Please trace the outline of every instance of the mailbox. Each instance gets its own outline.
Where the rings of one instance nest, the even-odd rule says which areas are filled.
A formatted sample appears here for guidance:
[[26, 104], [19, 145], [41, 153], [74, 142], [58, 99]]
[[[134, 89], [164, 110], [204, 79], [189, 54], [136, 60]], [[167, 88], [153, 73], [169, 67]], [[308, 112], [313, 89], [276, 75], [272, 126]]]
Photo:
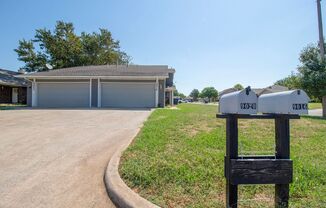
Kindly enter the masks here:
[[258, 98], [258, 111], [262, 113], [281, 114], [298, 114], [296, 115], [304, 114], [308, 114], [308, 103], [310, 99], [309, 98], [306, 93], [302, 90], [290, 90], [292, 91], [287, 91], [283, 92], [273, 93], [262, 95]]
[[256, 114], [257, 112], [257, 95], [252, 91], [250, 87], [248, 87], [244, 89], [243, 90], [223, 95], [220, 99], [219, 104], [219, 109], [220, 113], [227, 114]]

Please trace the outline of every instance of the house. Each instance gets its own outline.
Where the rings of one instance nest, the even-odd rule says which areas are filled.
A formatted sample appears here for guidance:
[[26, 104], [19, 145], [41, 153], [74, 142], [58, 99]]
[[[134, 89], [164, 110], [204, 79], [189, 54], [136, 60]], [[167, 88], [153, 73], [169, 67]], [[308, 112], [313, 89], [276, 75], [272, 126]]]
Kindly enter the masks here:
[[271, 85], [273, 86], [269, 86], [265, 88], [256, 88], [252, 89], [257, 95], [258, 96], [265, 94], [280, 92], [284, 91], [288, 91], [290, 89], [288, 88], [283, 86], [277, 85]]
[[29, 84], [27, 80], [22, 78], [18, 78], [14, 76], [21, 74], [21, 73], [3, 69], [0, 69], [0, 103], [17, 104], [15, 103], [26, 104], [27, 102], [27, 88]]
[[187, 96], [187, 97], [183, 99], [188, 102], [193, 102], [194, 101], [193, 97]]
[[218, 99], [219, 101], [221, 97], [226, 94], [238, 91], [238, 89], [234, 88], [228, 88], [224, 90], [219, 93]]
[[32, 81], [32, 88], [28, 93], [31, 99], [31, 107], [49, 107], [60, 108], [95, 107], [99, 108], [103, 107], [116, 108], [141, 108], [164, 107], [166, 98], [171, 105], [173, 101], [173, 79], [175, 70], [165, 65], [101, 65], [97, 66], [85, 66], [66, 68], [20, 75], [20, 76]]
[[[289, 90], [288, 88], [283, 86], [277, 85], [273, 85], [265, 88], [253, 88], [252, 91], [254, 91], [257, 96], [263, 95], [264, 94], [280, 92]], [[229, 88], [220, 92], [219, 95], [218, 100], [224, 95], [230, 93], [238, 91], [236, 88]]]

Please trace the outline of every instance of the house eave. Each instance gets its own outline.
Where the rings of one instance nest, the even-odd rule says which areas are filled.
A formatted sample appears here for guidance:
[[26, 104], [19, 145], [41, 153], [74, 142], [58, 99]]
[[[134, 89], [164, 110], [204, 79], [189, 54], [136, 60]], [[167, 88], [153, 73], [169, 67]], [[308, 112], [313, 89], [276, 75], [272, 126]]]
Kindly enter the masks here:
[[19, 75], [16, 77], [20, 77], [33, 80], [34, 79], [88, 79], [86, 80], [93, 79], [102, 79], [123, 80], [148, 80], [165, 79], [169, 77], [167, 76], [41, 76], [23, 75]]
[[27, 87], [28, 85], [29, 84], [24, 85], [20, 84], [8, 83], [0, 82], [0, 86], [15, 87]]

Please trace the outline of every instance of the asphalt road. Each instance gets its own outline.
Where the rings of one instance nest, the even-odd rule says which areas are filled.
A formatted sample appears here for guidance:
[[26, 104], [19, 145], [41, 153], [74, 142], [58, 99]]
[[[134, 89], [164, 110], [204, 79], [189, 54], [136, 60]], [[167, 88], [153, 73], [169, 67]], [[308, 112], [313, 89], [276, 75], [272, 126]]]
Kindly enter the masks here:
[[12, 110], [0, 111], [0, 208], [19, 207], [30, 208], [72, 207], [114, 207], [107, 195], [103, 180], [104, 171], [111, 156], [117, 147], [133, 138], [150, 113], [150, 110], [25, 110]]

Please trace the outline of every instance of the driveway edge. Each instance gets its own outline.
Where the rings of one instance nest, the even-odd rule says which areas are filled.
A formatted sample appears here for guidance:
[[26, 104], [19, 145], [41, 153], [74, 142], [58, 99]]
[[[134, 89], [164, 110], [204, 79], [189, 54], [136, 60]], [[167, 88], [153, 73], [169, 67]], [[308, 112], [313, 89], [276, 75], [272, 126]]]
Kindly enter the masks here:
[[[124, 183], [119, 174], [119, 166], [120, 160], [122, 153], [131, 143], [137, 134], [130, 141], [124, 144], [114, 153], [109, 162], [104, 175], [104, 181], [108, 195], [115, 205], [120, 208], [140, 208], [138, 207], [147, 208], [158, 208], [160, 207], [148, 201], [140, 196], [131, 189]], [[138, 133], [140, 129], [136, 132]]]

